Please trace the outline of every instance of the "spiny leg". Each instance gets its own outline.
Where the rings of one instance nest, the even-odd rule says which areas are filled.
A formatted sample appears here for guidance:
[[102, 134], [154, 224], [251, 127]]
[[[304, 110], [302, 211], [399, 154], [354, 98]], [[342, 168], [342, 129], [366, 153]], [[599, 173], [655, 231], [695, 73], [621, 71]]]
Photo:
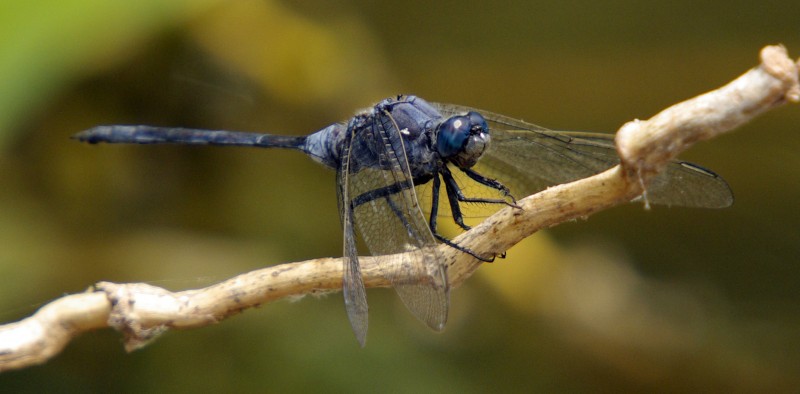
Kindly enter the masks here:
[[[465, 247], [459, 245], [447, 238], [437, 233], [437, 220], [438, 214], [439, 194], [441, 182], [438, 176], [434, 176], [433, 180], [432, 195], [432, 202], [429, 223], [430, 228], [435, 238], [441, 242], [462, 252], [469, 254], [479, 260], [486, 262], [494, 262], [494, 256], [487, 258], [480, 256], [473, 251]], [[469, 230], [468, 226], [465, 230]]]
[[353, 211], [359, 206], [375, 200], [383, 198], [394, 214], [399, 219], [411, 238], [418, 238], [419, 234], [415, 234], [413, 227], [408, 221], [400, 208], [391, 197], [403, 190], [411, 188], [414, 184], [427, 182], [430, 178], [428, 177], [423, 177], [413, 181], [404, 181], [395, 183], [391, 185], [371, 190], [360, 195], [353, 199], [351, 203], [351, 207]]
[[[445, 180], [445, 184], [453, 218], [456, 223], [466, 230], [470, 229], [463, 222], [463, 216], [461, 212], [459, 202], [504, 204], [515, 208], [522, 209], [516, 203], [516, 201], [507, 188], [501, 183], [495, 180], [485, 177], [470, 169], [462, 169], [469, 177], [479, 183], [497, 190], [512, 199], [512, 204], [503, 199], [468, 198], [463, 193], [447, 167], [443, 167], [442, 175]], [[500, 254], [501, 259], [506, 257], [506, 251]]]
[[352, 207], [354, 208], [374, 200], [390, 196], [413, 186], [415, 184], [410, 180], [406, 180], [365, 192], [354, 198], [351, 202]]
[[504, 185], [498, 181], [484, 176], [469, 168], [461, 168], [459, 169], [472, 179], [477, 182], [488, 187], [495, 189], [501, 192], [504, 196], [508, 196], [512, 201], [512, 203], [508, 203], [507, 201], [499, 199], [490, 200], [488, 199], [462, 199], [463, 195], [460, 196], [459, 201], [470, 202], [502, 203], [513, 207], [520, 208], [520, 207], [516, 205], [516, 199], [510, 194], [510, 190]]
[[388, 195], [383, 197], [390, 208], [395, 215], [401, 222], [405, 228], [410, 238], [415, 239], [419, 237], [419, 234], [415, 234], [415, 231], [404, 215], [400, 209], [391, 197], [392, 196]]
[[470, 230], [472, 228], [463, 222], [463, 215], [460, 208], [459, 201], [465, 201], [466, 199], [451, 174], [449, 170], [446, 166], [442, 168], [441, 174], [445, 182], [445, 187], [453, 219], [456, 224], [466, 231]]

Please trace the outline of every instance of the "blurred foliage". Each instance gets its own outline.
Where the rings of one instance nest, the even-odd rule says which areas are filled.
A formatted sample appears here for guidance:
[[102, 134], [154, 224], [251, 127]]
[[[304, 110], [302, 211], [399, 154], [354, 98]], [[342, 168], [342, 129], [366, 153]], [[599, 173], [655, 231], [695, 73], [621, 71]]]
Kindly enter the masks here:
[[[784, 43], [795, 58], [800, 54], [797, 26], [800, 4], [792, 1], [740, 2], [707, 1], [639, 2], [424, 2], [156, 1], [118, 2], [74, 0], [9, 2], [0, 5], [0, 161], [0, 315], [5, 323], [28, 316], [41, 304], [99, 281], [146, 281], [175, 290], [199, 287], [264, 265], [342, 254], [332, 173], [294, 152], [166, 146], [85, 146], [69, 140], [70, 134], [98, 124], [134, 123], [305, 134], [348, 116], [382, 98], [403, 92], [495, 111], [553, 128], [611, 132], [630, 119], [648, 117], [671, 104], [726, 83], [757, 63], [757, 51], [765, 44]], [[368, 347], [359, 349], [349, 329], [340, 295], [274, 303], [211, 327], [169, 334], [144, 350], [124, 355], [116, 333], [106, 330], [83, 336], [46, 365], [0, 375], [0, 387], [10, 391], [446, 391], [757, 391], [787, 391], [800, 385], [800, 303], [800, 244], [798, 107], [794, 106], [771, 112], [732, 135], [696, 147], [684, 157], [719, 171], [731, 184], [738, 199], [731, 210], [709, 211], [628, 205], [531, 237], [453, 292], [451, 320], [444, 335], [430, 333], [413, 319], [389, 290], [370, 291], [371, 323]]]

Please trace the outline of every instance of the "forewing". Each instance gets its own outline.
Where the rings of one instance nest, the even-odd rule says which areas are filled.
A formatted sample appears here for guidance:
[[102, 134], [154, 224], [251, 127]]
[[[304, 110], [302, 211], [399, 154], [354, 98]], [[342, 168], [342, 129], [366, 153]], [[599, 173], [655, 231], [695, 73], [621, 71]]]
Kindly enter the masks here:
[[[608, 134], [577, 132], [558, 132], [498, 114], [450, 104], [437, 104], [437, 109], [446, 117], [472, 110], [482, 113], [490, 126], [491, 144], [476, 166], [476, 171], [499, 180], [511, 189], [512, 195], [519, 198], [542, 190], [549, 186], [565, 183], [590, 176], [603, 171], [619, 163], [613, 141], [614, 135]], [[732, 205], [733, 197], [729, 186], [721, 177], [711, 171], [687, 162], [672, 161], [663, 172], [648, 185], [647, 198], [651, 203], [691, 207], [722, 208]]]
[[352, 134], [347, 137], [342, 156], [342, 163], [337, 172], [337, 195], [341, 221], [343, 228], [343, 294], [349, 321], [359, 343], [364, 347], [368, 328], [368, 306], [366, 298], [366, 293], [361, 273], [356, 244], [355, 232], [353, 224], [353, 212], [350, 204], [346, 203], [350, 198], [347, 175], [350, 167], [350, 162]]
[[[354, 136], [352, 154], [361, 158], [357, 168], [352, 167], [348, 175], [347, 190], [355, 222], [372, 255], [382, 259], [381, 264], [394, 264], [388, 271], [392, 273], [389, 278], [393, 286], [409, 310], [418, 318], [435, 330], [443, 329], [447, 317], [449, 302], [449, 290], [444, 262], [437, 249], [437, 244], [420, 209], [411, 177], [403, 140], [394, 122], [388, 114], [378, 114], [374, 123]], [[412, 253], [417, 255], [400, 264], [387, 257], [380, 257], [398, 253]]]

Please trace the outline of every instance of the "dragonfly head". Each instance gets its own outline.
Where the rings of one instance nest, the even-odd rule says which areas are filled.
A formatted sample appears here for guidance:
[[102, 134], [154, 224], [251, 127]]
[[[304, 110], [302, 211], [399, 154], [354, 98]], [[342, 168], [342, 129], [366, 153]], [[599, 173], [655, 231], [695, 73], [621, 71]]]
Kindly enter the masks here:
[[476, 164], [490, 142], [490, 138], [488, 126], [483, 116], [473, 111], [471, 111], [465, 115], [452, 116], [439, 125], [437, 137], [437, 150], [443, 159], [451, 161], [461, 168], [469, 168]]

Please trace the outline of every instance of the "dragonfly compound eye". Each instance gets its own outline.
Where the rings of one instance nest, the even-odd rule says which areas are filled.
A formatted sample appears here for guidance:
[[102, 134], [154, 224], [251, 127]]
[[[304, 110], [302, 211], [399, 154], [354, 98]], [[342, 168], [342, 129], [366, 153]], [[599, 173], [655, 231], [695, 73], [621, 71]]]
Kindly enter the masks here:
[[449, 160], [461, 168], [469, 168], [475, 165], [477, 161], [483, 153], [489, 142], [488, 127], [483, 117], [479, 114], [475, 112], [471, 112], [464, 116], [454, 116], [448, 119], [441, 124], [437, 138], [437, 149], [442, 158]]
[[470, 135], [470, 126], [469, 119], [465, 116], [453, 116], [445, 121], [440, 125], [437, 140], [437, 149], [442, 158], [449, 158], [459, 153], [465, 146]]
[[478, 113], [474, 111], [470, 111], [467, 115], [470, 123], [471, 129], [470, 128], [472, 134], [489, 133], [489, 128], [487, 123], [484, 117]]

